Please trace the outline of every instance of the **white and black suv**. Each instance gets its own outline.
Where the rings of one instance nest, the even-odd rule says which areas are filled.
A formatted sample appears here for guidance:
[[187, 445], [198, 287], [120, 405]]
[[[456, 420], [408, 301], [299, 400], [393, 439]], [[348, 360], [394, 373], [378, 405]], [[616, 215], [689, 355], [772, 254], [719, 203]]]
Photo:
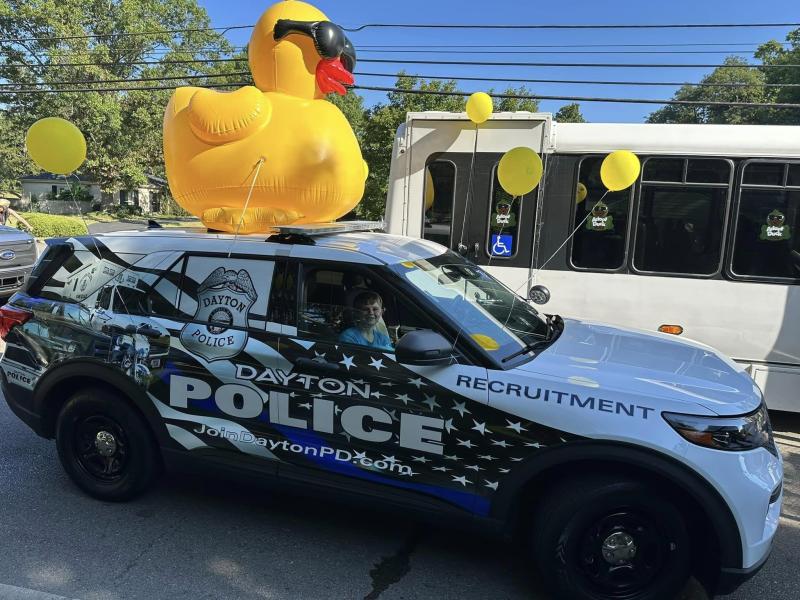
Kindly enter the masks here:
[[150, 487], [163, 466], [208, 467], [310, 487], [317, 494], [338, 492], [435, 516], [476, 521], [527, 539], [539, 570], [558, 598], [640, 599], [673, 598], [693, 572], [714, 592], [729, 592], [758, 570], [767, 560], [781, 509], [782, 466], [760, 390], [739, 366], [705, 346], [663, 335], [637, 332], [541, 314], [472, 263], [434, 243], [371, 232], [328, 233], [299, 228], [272, 235], [233, 236], [160, 231], [121, 233], [52, 242], [34, 270], [28, 287], [0, 310], [0, 332], [8, 347], [0, 363], [5, 397], [15, 413], [41, 436], [55, 438], [62, 465], [80, 488], [102, 500], [126, 500]]

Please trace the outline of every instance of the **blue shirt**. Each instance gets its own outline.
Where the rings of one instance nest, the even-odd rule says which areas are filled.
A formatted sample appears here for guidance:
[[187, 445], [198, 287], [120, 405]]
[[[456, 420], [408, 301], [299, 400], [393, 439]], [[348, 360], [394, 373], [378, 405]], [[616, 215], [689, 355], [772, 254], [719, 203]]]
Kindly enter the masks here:
[[339, 336], [339, 341], [341, 342], [389, 351], [390, 352], [394, 351], [391, 341], [387, 335], [377, 330], [373, 330], [373, 341], [369, 342], [358, 328], [352, 327], [342, 332]]

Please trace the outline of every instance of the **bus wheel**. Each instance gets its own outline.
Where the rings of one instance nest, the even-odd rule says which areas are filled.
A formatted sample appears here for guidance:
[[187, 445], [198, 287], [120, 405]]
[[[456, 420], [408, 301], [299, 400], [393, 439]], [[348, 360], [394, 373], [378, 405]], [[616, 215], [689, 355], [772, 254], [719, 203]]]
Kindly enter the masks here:
[[124, 501], [132, 498], [147, 489], [159, 473], [161, 462], [157, 446], [144, 419], [125, 399], [115, 396], [104, 389], [88, 389], [79, 392], [69, 399], [60, 412], [56, 426], [56, 440], [59, 457], [63, 467], [72, 480], [86, 493], [96, 498], [107, 501]]
[[553, 489], [542, 501], [533, 520], [532, 547], [540, 572], [556, 597], [586, 600], [658, 600], [675, 598], [685, 585], [690, 573], [691, 554], [689, 537], [683, 517], [675, 505], [652, 488], [636, 480], [608, 475], [598, 475], [567, 482]]

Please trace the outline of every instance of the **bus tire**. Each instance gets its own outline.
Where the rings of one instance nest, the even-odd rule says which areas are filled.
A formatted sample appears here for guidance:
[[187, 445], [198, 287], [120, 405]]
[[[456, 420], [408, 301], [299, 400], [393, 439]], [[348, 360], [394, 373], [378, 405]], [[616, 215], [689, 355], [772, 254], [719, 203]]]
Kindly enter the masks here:
[[691, 568], [690, 539], [683, 516], [676, 506], [656, 490], [637, 480], [611, 475], [595, 475], [566, 482], [554, 488], [540, 503], [533, 520], [531, 538], [533, 553], [545, 582], [556, 598], [583, 600], [625, 599], [630, 600], [670, 600], [678, 595], [688, 580]]
[[145, 491], [154, 481], [160, 471], [161, 463], [159, 451], [145, 420], [126, 399], [101, 388], [80, 390], [68, 400], [60, 411], [56, 425], [56, 441], [59, 457], [63, 467], [74, 483], [89, 495], [104, 501], [126, 501]]

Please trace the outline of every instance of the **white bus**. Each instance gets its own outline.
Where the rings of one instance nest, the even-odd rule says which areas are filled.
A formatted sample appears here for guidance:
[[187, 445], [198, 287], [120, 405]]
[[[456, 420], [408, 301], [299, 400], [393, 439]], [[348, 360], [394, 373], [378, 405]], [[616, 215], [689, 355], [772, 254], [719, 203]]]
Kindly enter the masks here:
[[[544, 311], [653, 331], [672, 331], [715, 347], [743, 365], [762, 389], [770, 409], [800, 411], [800, 127], [768, 126], [617, 124], [558, 124], [550, 114], [497, 113], [477, 131], [463, 113], [411, 113], [398, 131], [394, 145], [386, 212], [387, 232], [432, 239], [466, 255], [524, 296], [531, 284], [545, 285], [553, 294]], [[495, 174], [501, 154], [516, 146], [528, 146], [540, 153], [546, 166], [541, 184], [530, 195], [514, 200], [501, 190]], [[604, 156], [616, 149], [632, 150], [642, 161], [642, 176], [629, 190], [604, 195], [598, 169]]]

